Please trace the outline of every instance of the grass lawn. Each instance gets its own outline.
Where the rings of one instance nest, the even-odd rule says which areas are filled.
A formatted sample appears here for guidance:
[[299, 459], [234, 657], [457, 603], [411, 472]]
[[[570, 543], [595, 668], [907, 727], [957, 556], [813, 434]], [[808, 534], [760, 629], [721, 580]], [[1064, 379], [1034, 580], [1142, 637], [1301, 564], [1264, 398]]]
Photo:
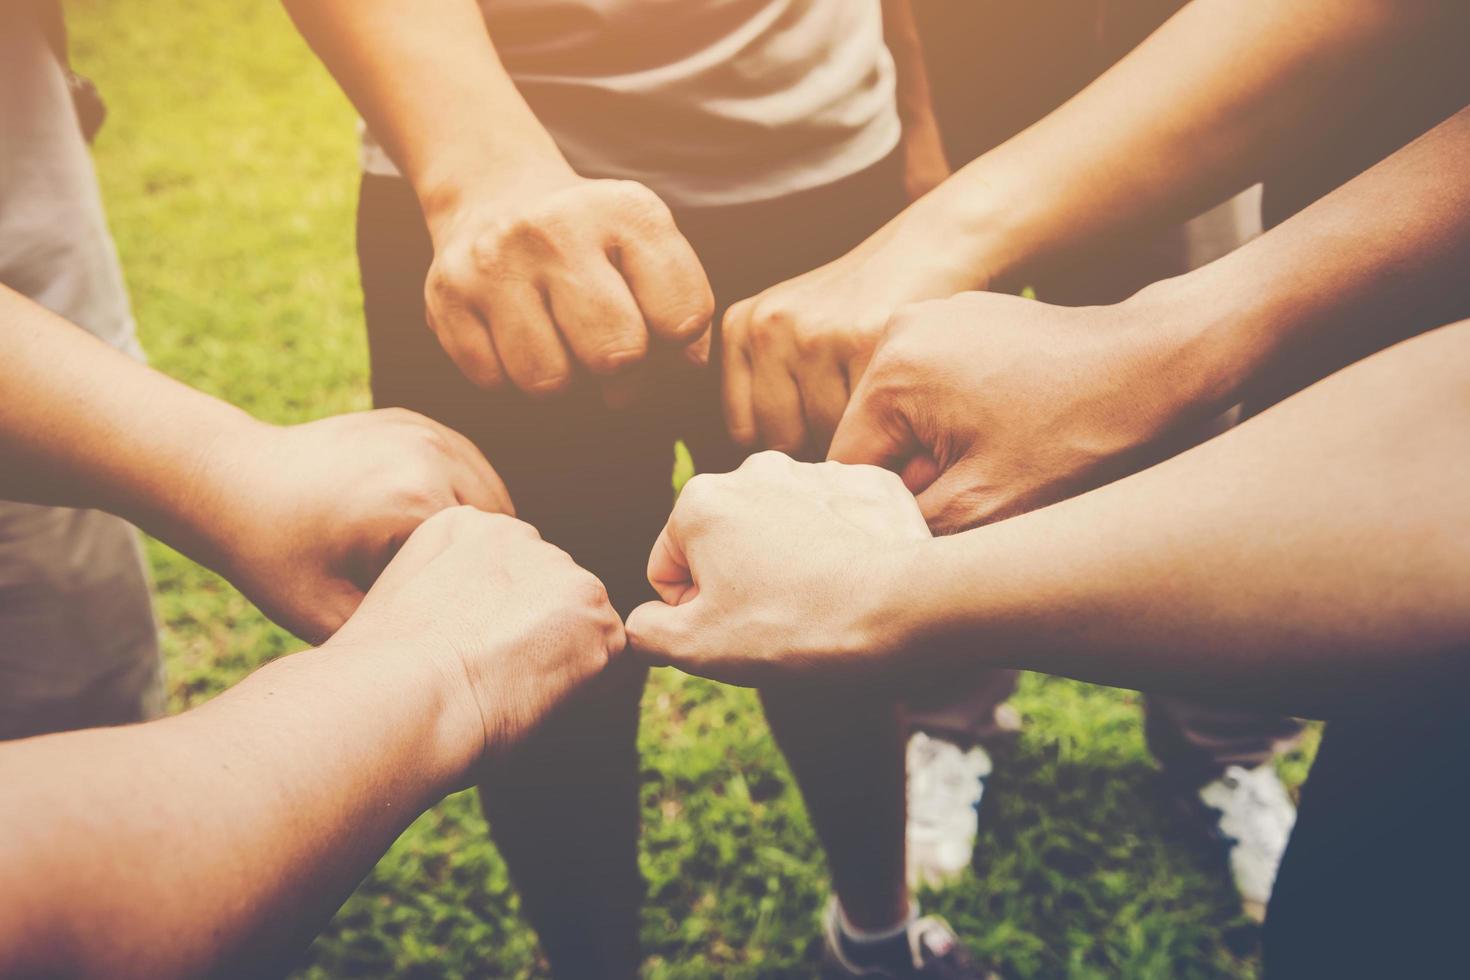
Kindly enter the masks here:
[[[113, 112], [96, 148], [99, 171], [146, 346], [156, 367], [272, 421], [293, 422], [367, 406], [366, 359], [352, 242], [356, 160], [353, 113], [274, 4], [165, 0], [75, 0], [69, 3], [76, 63], [97, 81]], [[1027, 727], [1013, 756], [1002, 761], [986, 804], [977, 872], [952, 892], [924, 897], [926, 909], [946, 914], [974, 949], [1014, 977], [1236, 977], [1256, 974], [1256, 934], [1237, 914], [1222, 868], [1183, 842], [1156, 802], [1135, 694], [1030, 676], [1017, 699]], [[751, 694], [663, 672], [648, 688], [641, 739], [645, 762], [643, 867], [650, 884], [642, 931], [652, 977], [807, 976], [815, 960], [816, 918], [826, 892], [823, 864], [799, 800]], [[299, 966], [301, 976], [528, 976], [539, 972], [535, 946], [472, 796], [453, 796], [414, 824], [351, 898]], [[267, 660], [299, 646], [216, 577], [157, 543], [150, 544], [175, 710], [199, 704]], [[1293, 786], [1305, 775], [1306, 756], [1282, 761]]]

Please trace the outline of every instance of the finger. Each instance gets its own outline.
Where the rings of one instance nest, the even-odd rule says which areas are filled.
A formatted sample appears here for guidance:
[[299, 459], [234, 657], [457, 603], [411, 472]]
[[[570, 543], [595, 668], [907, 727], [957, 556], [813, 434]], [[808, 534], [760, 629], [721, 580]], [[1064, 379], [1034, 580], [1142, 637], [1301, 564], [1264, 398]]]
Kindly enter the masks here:
[[916, 496], [930, 487], [940, 475], [939, 462], [926, 452], [921, 452], [911, 457], [903, 466], [900, 475], [907, 489]]
[[726, 426], [732, 440], [743, 448], [753, 447], [757, 437], [757, 429], [752, 407], [753, 381], [752, 368], [743, 338], [746, 334], [744, 314], [747, 307], [741, 306], [732, 309], [725, 317], [722, 341], [723, 366], [722, 397]]
[[714, 331], [708, 328], [692, 343], [683, 349], [685, 360], [694, 366], [702, 368], [709, 364]]
[[661, 341], [682, 345], [694, 344], [709, 332], [714, 310], [714, 299], [708, 279], [692, 247], [675, 226], [671, 217], [659, 219], [652, 232], [621, 236], [615, 244], [617, 261], [650, 332]]
[[506, 380], [505, 369], [495, 349], [488, 325], [477, 313], [467, 308], [442, 304], [437, 312], [431, 307], [427, 311], [429, 325], [447, 354], [466, 378], [479, 387], [489, 389], [503, 385]]
[[926, 488], [916, 498], [932, 533], [938, 535], [957, 533], [984, 524], [995, 518], [1000, 499], [980, 483], [976, 474], [970, 472], [968, 467], [956, 465], [943, 472]]
[[504, 482], [480, 450], [467, 438], [460, 433], [445, 427], [445, 437], [456, 466], [454, 481], [455, 496], [459, 503], [473, 506], [481, 510], [515, 516], [514, 504]]
[[754, 363], [752, 410], [761, 445], [790, 454], [799, 453], [806, 446], [807, 434], [800, 392], [796, 381], [787, 368], [786, 359], [769, 353]]
[[674, 606], [693, 600], [699, 594], [687, 559], [676, 539], [669, 524], [661, 531], [651, 551], [647, 571], [648, 581], [665, 603]]
[[859, 383], [850, 400], [832, 438], [828, 452], [828, 459], [846, 463], [864, 463], [897, 470], [923, 450], [906, 419], [890, 408], [886, 398], [869, 383]]
[[802, 363], [799, 368], [799, 396], [812, 449], [819, 455], [824, 455], [848, 403], [849, 395], [846, 375], [838, 361], [825, 359]]
[[593, 375], [611, 375], [644, 359], [648, 349], [647, 327], [626, 282], [601, 252], [594, 252], [584, 261], [576, 263], [574, 272], [566, 269], [547, 275], [547, 302], [558, 330], [577, 361]]
[[561, 390], [570, 382], [572, 374], [571, 360], [539, 290], [528, 281], [502, 282], [485, 301], [485, 312], [498, 354], [509, 378], [517, 387], [531, 395], [551, 394]]
[[691, 618], [691, 610], [674, 606], [658, 601], [650, 601], [635, 608], [627, 618], [625, 626], [628, 650], [635, 658], [652, 666], [671, 666], [682, 651], [687, 654], [685, 623]]

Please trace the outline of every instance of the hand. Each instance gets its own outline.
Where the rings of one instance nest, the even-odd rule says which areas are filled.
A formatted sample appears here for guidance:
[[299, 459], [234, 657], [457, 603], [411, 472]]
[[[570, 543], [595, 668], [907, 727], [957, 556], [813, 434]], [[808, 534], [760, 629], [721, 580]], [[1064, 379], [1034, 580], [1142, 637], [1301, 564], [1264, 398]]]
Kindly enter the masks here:
[[827, 463], [801, 464], [773, 451], [751, 456], [734, 474], [696, 476], [685, 487], [649, 558], [649, 580], [662, 599], [636, 608], [626, 623], [630, 645], [646, 659], [733, 684], [763, 684], [774, 679], [873, 662], [895, 647], [885, 612], [899, 584], [889, 572], [905, 545], [928, 540], [929, 533], [913, 499], [896, 476], [880, 469]]
[[440, 511], [415, 530], [332, 642], [332, 646], [416, 651], [462, 703], [460, 730], [471, 729], [474, 737], [459, 740], [476, 748], [460, 770], [468, 773], [489, 757], [505, 753], [583, 682], [598, 674], [625, 646], [623, 627], [600, 581], [559, 549], [542, 541], [534, 528], [509, 516], [488, 514], [467, 506]]
[[565, 389], [578, 367], [602, 378], [611, 400], [626, 400], [627, 385], [611, 379], [642, 364], [652, 341], [681, 350], [692, 363], [707, 362], [713, 299], [708, 280], [691, 246], [677, 229], [667, 206], [649, 189], [632, 181], [584, 179], [561, 166], [533, 181], [501, 187], [493, 197], [459, 197], [452, 208], [428, 214], [436, 254], [425, 286], [428, 321], [441, 344], [467, 378], [486, 389], [509, 383], [534, 396]]
[[221, 572], [270, 617], [309, 642], [318, 642], [333, 633], [352, 613], [373, 581], [416, 527], [435, 512], [464, 503], [489, 511], [514, 512], [507, 490], [484, 457], [465, 437], [413, 412], [389, 409], [331, 417], [287, 428], [254, 423], [216, 439], [199, 469], [201, 484], [188, 507], [198, 528], [191, 536], [204, 541], [201, 559]]
[[893, 319], [832, 441], [831, 458], [844, 462], [878, 464], [902, 471], [934, 533], [951, 533], [1048, 504], [1109, 481], [1136, 467], [1141, 450], [1195, 409], [1187, 399], [1197, 372], [1172, 370], [1166, 337], [1132, 302], [1109, 307], [1066, 308], [999, 294], [971, 293], [906, 308]]
[[899, 307], [920, 300], [950, 295], [986, 277], [972, 269], [946, 269], [936, 257], [936, 244], [926, 231], [925, 202], [920, 202], [844, 257], [738, 303], [728, 309], [722, 324], [724, 407], [727, 427], [733, 440], [745, 448], [763, 447], [809, 458], [821, 458], [889, 318]]

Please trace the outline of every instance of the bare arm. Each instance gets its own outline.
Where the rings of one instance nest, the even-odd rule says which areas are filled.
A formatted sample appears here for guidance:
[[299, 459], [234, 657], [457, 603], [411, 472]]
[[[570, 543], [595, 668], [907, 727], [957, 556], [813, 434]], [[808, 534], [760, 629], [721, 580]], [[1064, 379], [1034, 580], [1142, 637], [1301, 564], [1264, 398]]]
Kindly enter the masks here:
[[43, 736], [0, 746], [0, 975], [159, 977], [224, 973], [248, 976], [276, 973], [309, 940], [402, 829], [444, 793], [469, 784], [487, 759], [514, 746], [545, 714], [622, 650], [622, 626], [597, 580], [513, 518], [458, 507], [436, 515], [415, 532], [338, 636], [321, 648], [277, 660], [205, 706], [173, 718], [134, 726]]
[[1413, 339], [1351, 366], [1225, 434], [1142, 473], [1048, 508], [958, 535], [903, 547], [870, 532], [848, 515], [884, 506], [894, 527], [912, 523], [916, 507], [895, 476], [872, 467], [799, 463], [764, 453], [731, 475], [695, 479], [685, 490], [650, 560], [650, 577], [664, 599], [636, 609], [627, 622], [630, 642], [652, 660], [720, 679], [766, 685], [788, 675], [894, 667], [923, 651], [934, 674], [960, 676], [977, 666], [1016, 666], [1124, 686], [1219, 695], [1309, 715], [1338, 716], [1385, 698], [1470, 680], [1470, 455], [1470, 320]]
[[310, 640], [324, 639], [347, 617], [395, 549], [420, 521], [438, 510], [461, 502], [508, 513], [512, 508], [504, 487], [482, 455], [463, 437], [418, 415], [399, 411], [360, 413], [286, 427], [265, 424], [229, 405], [143, 366], [19, 295], [0, 286], [0, 497], [107, 510], [119, 514], [230, 578], [271, 616]]
[[1116, 307], [1062, 308], [995, 294], [972, 293], [910, 307], [895, 317], [856, 391], [830, 448], [833, 459], [903, 468], [917, 462], [934, 470], [913, 485], [935, 530], [948, 533], [1038, 507], [1114, 479], [1167, 454], [1180, 437], [1244, 398], [1266, 402], [1413, 333], [1470, 313], [1463, 272], [1470, 264], [1470, 120], [1468, 108], [1251, 243], [1199, 270], [1153, 285]]
[[1116, 685], [1213, 693], [1325, 717], [1362, 708], [1376, 699], [1470, 680], [1470, 368], [1470, 321], [1429, 333], [1351, 366], [1210, 442], [1125, 480], [1022, 517], [935, 542], [920, 587], [913, 591], [913, 615], [965, 640], [982, 658]]
[[943, 182], [951, 173], [934, 108], [921, 38], [914, 17], [911, 0], [882, 0], [884, 38], [895, 62], [897, 108], [901, 120], [906, 191], [911, 200], [917, 199]]
[[1388, 0], [1272, 0], [1244, 5], [1227, 0], [1193, 0], [1125, 58], [1067, 103], [1011, 140], [961, 169], [930, 204], [896, 219], [958, 248], [954, 268], [964, 289], [1008, 279], [1040, 258], [1128, 227], [1189, 218], [1260, 179], [1266, 170], [1349, 113], [1396, 71], [1411, 70], [1416, 58], [1437, 51], [1445, 31], [1463, 30], [1466, 12], [1459, 4], [1434, 2], [1406, 5]]
[[[847, 395], [861, 375], [889, 317], [905, 304], [1003, 284], [1024, 285], [1019, 276], [1036, 263], [1125, 228], [1187, 218], [1258, 180], [1264, 168], [1311, 141], [1390, 79], [1422, 69], [1420, 62], [1461, 57], [1444, 39], [1463, 36], [1470, 8], [1450, 2], [1403, 4], [1388, 0], [1193, 0], [1161, 29], [1077, 96], [1029, 129], [961, 169], [845, 256], [733, 306], [725, 321], [728, 426], [737, 442], [791, 450], [825, 451]], [[782, 384], [727, 384], [741, 369], [742, 359], [765, 366], [755, 376], [794, 378], [802, 399], [782, 398]], [[829, 363], [841, 369], [821, 371], [811, 366]]]

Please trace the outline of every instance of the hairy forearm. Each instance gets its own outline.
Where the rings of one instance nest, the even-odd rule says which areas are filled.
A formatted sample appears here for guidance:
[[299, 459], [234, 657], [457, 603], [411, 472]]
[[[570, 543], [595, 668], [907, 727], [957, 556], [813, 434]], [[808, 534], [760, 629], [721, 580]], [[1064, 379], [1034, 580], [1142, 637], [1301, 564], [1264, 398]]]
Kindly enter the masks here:
[[439, 0], [411, 3], [400, 0], [284, 0], [299, 29], [335, 77], [416, 190], [427, 212], [446, 210], [485, 185], [504, 185], [548, 167], [567, 169], [567, 165], [548, 133], [538, 122], [501, 65], [476, 4], [470, 0]]
[[1299, 147], [1380, 82], [1379, 71], [1462, 15], [1452, 4], [1400, 4], [1385, 0], [1270, 0], [1242, 5], [1232, 0], [1194, 0], [1151, 37], [1072, 100], [1012, 140], [977, 159], [899, 220], [919, 223], [972, 273], [973, 285], [1014, 281], [1035, 263], [1125, 229], [1187, 218], [1254, 182], [1284, 147]]
[[1470, 640], [1470, 456], [1464, 450], [1470, 415], [1470, 321], [1416, 338], [1344, 370], [1222, 436], [1153, 468], [1064, 503], [937, 542], [902, 576], [914, 586], [892, 615], [965, 659], [1063, 674], [1120, 686], [1188, 691], [1275, 706], [1297, 714], [1332, 716], [1467, 675]]
[[208, 562], [213, 556], [204, 538], [217, 515], [210, 513], [215, 494], [205, 489], [222, 476], [216, 462], [220, 445], [239, 440], [263, 424], [233, 406], [194, 390], [123, 355], [24, 297], [0, 286], [0, 466], [0, 497], [67, 506], [92, 507], [118, 513]]
[[367, 649], [336, 649], [329, 646], [274, 662], [207, 705], [175, 718], [134, 726], [45, 736], [0, 746], [0, 876], [8, 884], [0, 895], [0, 974], [168, 976], [219, 972], [255, 975], [309, 940], [401, 830], [461, 778], [473, 745], [463, 735], [479, 728], [412, 657]]

